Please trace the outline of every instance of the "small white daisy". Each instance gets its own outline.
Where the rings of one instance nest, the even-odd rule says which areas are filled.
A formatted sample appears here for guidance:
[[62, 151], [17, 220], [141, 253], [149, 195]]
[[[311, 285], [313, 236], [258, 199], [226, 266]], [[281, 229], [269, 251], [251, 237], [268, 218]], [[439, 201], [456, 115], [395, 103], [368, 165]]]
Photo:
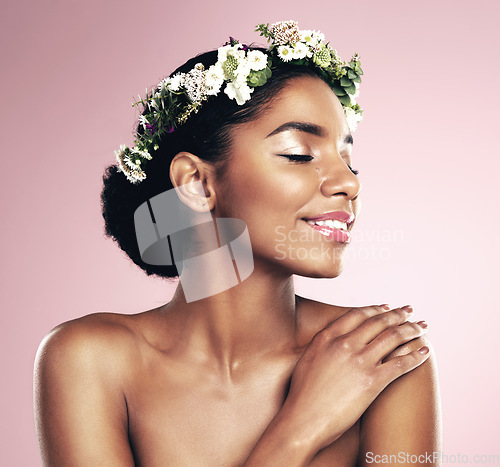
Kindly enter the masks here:
[[293, 59], [293, 50], [290, 46], [282, 45], [278, 47], [278, 55], [283, 61], [287, 62]]
[[311, 53], [309, 48], [305, 43], [301, 42], [298, 42], [294, 44], [292, 52], [293, 59], [302, 59], [308, 56], [309, 53]]

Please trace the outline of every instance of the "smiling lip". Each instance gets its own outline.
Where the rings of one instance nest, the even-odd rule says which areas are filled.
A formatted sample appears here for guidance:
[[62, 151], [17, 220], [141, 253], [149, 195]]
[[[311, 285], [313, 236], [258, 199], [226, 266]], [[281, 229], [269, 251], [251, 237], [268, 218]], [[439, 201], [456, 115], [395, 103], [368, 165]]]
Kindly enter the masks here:
[[[343, 243], [350, 243], [351, 239], [351, 234], [348, 230], [354, 221], [355, 217], [353, 213], [349, 213], [342, 211], [332, 211], [313, 218], [304, 218], [303, 220], [312, 228], [321, 234], [333, 240]], [[331, 225], [317, 225], [315, 222], [320, 222], [324, 224], [325, 221], [338, 221], [344, 223], [346, 228], [338, 228]]]
[[353, 223], [355, 217], [353, 213], [349, 213], [342, 211], [331, 211], [333, 212], [328, 212], [316, 217], [308, 218], [303, 218], [307, 221], [335, 220], [339, 220], [339, 221], [347, 223], [349, 225]]

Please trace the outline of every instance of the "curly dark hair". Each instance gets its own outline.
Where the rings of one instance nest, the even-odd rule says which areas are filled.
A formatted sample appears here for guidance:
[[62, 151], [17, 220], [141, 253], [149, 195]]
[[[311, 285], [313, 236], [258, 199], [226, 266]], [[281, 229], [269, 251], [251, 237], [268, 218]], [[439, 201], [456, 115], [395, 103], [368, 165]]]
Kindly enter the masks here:
[[[305, 76], [313, 76], [323, 79], [313, 67], [300, 66], [283, 63], [275, 69], [265, 85], [254, 88], [251, 99], [241, 106], [221, 92], [204, 103], [200, 110], [173, 132], [163, 136], [159, 149], [151, 153], [153, 158], [147, 163], [147, 178], [138, 184], [131, 183], [118, 169], [118, 164], [109, 165], [104, 171], [101, 198], [102, 213], [105, 223], [105, 235], [113, 239], [132, 261], [149, 275], [172, 279], [179, 276], [176, 266], [165, 266], [151, 265], [142, 261], [137, 242], [134, 221], [134, 212], [144, 201], [173, 187], [169, 175], [170, 163], [177, 152], [186, 151], [214, 164], [218, 181], [222, 179], [231, 151], [231, 129], [239, 124], [255, 120], [272, 105], [274, 100], [290, 79]], [[196, 63], [202, 63], [206, 69], [217, 62], [217, 50], [212, 50], [192, 58], [172, 72], [170, 76], [179, 73], [186, 73], [192, 69]], [[260, 47], [250, 47], [251, 50], [267, 51]], [[138, 125], [136, 131], [143, 132], [142, 126]]]

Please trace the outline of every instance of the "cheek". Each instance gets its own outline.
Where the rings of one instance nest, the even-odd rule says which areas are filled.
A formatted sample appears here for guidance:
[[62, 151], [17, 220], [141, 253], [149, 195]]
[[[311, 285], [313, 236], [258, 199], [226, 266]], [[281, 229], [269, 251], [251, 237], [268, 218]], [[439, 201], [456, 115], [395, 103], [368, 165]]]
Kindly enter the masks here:
[[265, 212], [269, 213], [277, 211], [295, 212], [304, 206], [311, 198], [319, 186], [319, 180], [317, 172], [308, 168], [277, 163], [279, 161], [266, 161], [259, 164], [253, 164], [241, 165], [231, 173], [230, 182], [233, 203], [237, 203], [249, 209], [253, 207], [259, 207], [262, 216], [262, 205]]

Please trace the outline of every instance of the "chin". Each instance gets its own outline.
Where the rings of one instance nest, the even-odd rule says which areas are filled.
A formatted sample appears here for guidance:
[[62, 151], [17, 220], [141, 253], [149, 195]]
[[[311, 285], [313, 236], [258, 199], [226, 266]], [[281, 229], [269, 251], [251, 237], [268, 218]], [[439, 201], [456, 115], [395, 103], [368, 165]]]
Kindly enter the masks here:
[[343, 271], [343, 264], [337, 263], [321, 264], [317, 263], [306, 267], [297, 268], [293, 273], [295, 275], [304, 277], [329, 279], [339, 277]]
[[309, 245], [308, 244], [297, 247], [293, 245], [276, 246], [273, 251], [269, 251], [268, 254], [272, 255], [272, 262], [279, 266], [285, 272], [291, 274], [304, 277], [317, 278], [336, 278], [342, 273], [344, 266], [345, 259], [344, 254], [344, 248], [333, 248], [329, 245], [325, 246], [321, 244]]

